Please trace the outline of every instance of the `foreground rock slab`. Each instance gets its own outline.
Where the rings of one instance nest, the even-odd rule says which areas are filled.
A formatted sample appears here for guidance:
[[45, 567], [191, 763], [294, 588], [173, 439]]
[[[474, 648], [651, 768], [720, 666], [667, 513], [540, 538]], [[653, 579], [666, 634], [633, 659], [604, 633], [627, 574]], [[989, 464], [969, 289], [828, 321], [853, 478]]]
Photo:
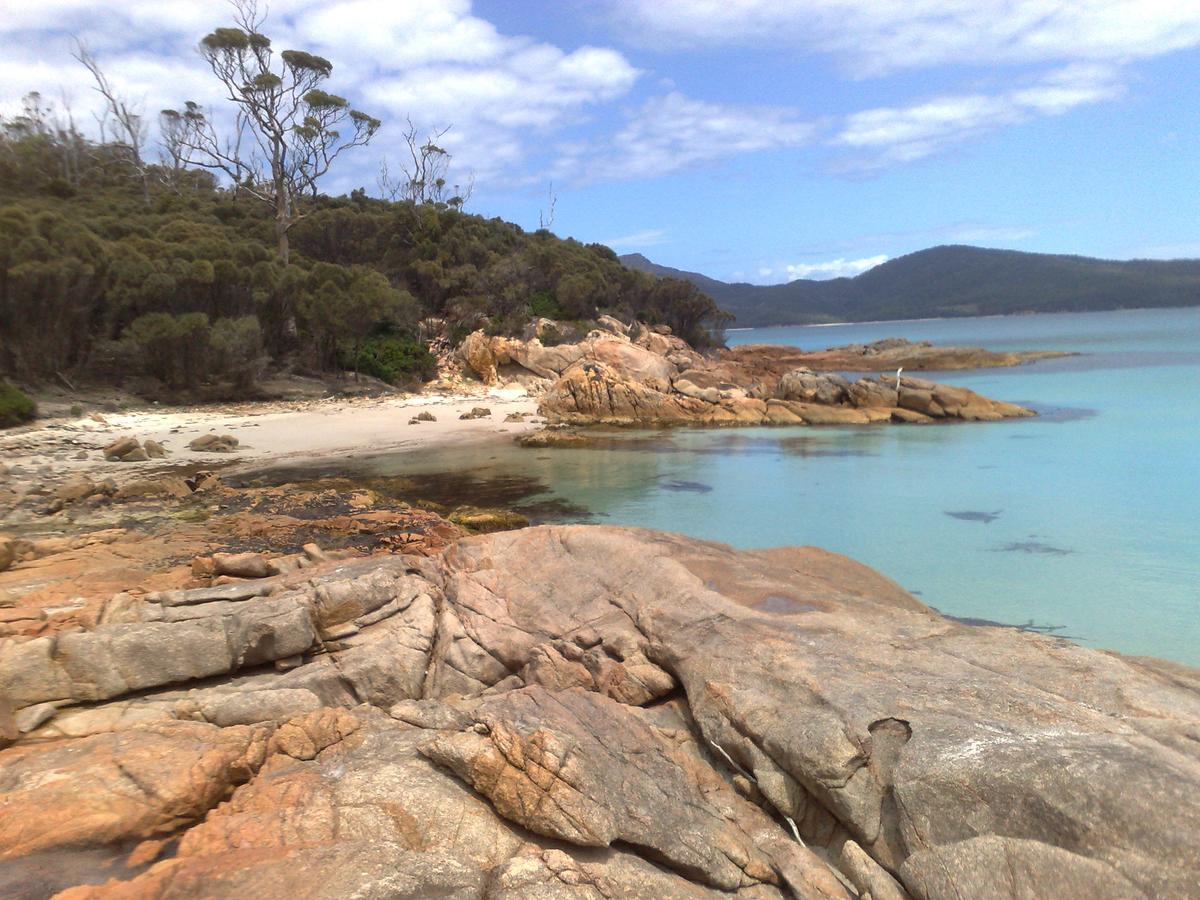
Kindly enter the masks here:
[[[531, 897], [1194, 897], [1200, 884], [1200, 671], [1088, 650], [1053, 637], [946, 621], [887, 579], [850, 560], [809, 547], [746, 552], [657, 532], [593, 526], [555, 526], [471, 537], [432, 557], [378, 556], [220, 586], [150, 595], [127, 605], [125, 620], [46, 639], [0, 641], [7, 721], [0, 761], [0, 874], [30, 897], [28, 873], [49, 857], [78, 861], [105, 854], [120, 866], [59, 866], [47, 883], [67, 897], [394, 896]], [[172, 647], [170, 665], [153, 657], [155, 645]], [[223, 654], [207, 651], [215, 633], [226, 636]]]

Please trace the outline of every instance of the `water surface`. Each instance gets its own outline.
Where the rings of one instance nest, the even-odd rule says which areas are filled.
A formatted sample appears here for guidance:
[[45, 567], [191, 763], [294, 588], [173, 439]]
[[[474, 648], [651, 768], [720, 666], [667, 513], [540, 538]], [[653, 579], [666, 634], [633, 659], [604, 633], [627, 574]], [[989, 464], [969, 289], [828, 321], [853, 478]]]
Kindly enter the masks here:
[[1025, 403], [1043, 414], [1035, 419], [997, 423], [907, 427], [702, 429], [614, 432], [596, 448], [571, 450], [472, 447], [421, 458], [399, 456], [376, 459], [371, 466], [388, 474], [459, 471], [479, 482], [522, 479], [534, 519], [606, 522], [662, 528], [746, 548], [809, 543], [849, 555], [880, 570], [943, 612], [963, 619], [1034, 625], [1094, 646], [1200, 663], [1200, 309], [1187, 309], [902, 322], [730, 332], [730, 343], [785, 343], [815, 349], [894, 336], [995, 349], [1065, 349], [1083, 354], [1010, 369], [947, 373], [937, 377], [1001, 399]]

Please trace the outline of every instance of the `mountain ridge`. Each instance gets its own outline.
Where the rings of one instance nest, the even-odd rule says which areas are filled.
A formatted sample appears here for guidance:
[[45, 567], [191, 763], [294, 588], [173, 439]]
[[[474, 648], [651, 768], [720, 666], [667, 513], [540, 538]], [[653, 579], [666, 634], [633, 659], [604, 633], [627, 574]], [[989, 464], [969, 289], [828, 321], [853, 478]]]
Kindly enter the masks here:
[[620, 255], [623, 265], [651, 274], [690, 281], [735, 317], [734, 326], [743, 327], [1026, 313], [1096, 311], [1128, 308], [1200, 306], [1200, 260], [1107, 260], [1077, 255], [1034, 253], [959, 245], [940, 245], [892, 259], [859, 275], [818, 281], [801, 279], [776, 286], [725, 282], [700, 274], [656, 264], [641, 254]]

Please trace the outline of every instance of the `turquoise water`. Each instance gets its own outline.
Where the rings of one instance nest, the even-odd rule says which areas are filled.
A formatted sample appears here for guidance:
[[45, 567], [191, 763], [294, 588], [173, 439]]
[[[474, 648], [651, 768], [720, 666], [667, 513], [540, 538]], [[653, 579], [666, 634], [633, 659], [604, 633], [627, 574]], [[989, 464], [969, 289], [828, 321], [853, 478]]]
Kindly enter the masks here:
[[390, 473], [464, 470], [482, 482], [537, 484], [538, 498], [569, 505], [541, 516], [663, 528], [746, 548], [809, 543], [849, 555], [882, 571], [948, 615], [1046, 628], [1090, 646], [1200, 663], [1200, 309], [901, 322], [731, 332], [730, 343], [789, 343], [811, 349], [894, 336], [1000, 349], [1066, 349], [1084, 355], [1009, 369], [949, 373], [943, 380], [1038, 409], [1040, 418], [990, 424], [905, 427], [684, 430], [617, 433], [597, 449], [536, 451], [511, 447], [452, 451], [424, 460], [393, 456], [374, 463]]

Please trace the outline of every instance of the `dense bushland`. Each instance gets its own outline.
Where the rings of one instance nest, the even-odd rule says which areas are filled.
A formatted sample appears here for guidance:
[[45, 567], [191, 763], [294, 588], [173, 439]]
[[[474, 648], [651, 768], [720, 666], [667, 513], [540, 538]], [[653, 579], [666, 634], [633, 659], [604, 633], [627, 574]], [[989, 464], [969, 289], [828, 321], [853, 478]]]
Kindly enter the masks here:
[[269, 367], [315, 372], [356, 371], [396, 382], [429, 377], [434, 367], [425, 342], [436, 333], [454, 338], [480, 326], [494, 333], [516, 333], [535, 315], [586, 321], [603, 313], [667, 325], [694, 343], [705, 345], [724, 317], [711, 300], [685, 281], [657, 278], [624, 268], [611, 250], [473, 215], [445, 203], [377, 200], [358, 190], [348, 197], [312, 197], [307, 215], [290, 229], [291, 252], [285, 264], [277, 254], [275, 223], [264, 207], [235, 188], [223, 188], [205, 173], [149, 167], [149, 178], [132, 178], [121, 162], [121, 147], [91, 142], [70, 127], [57, 126], [32, 97], [23, 115], [0, 124], [0, 372], [29, 385], [57, 377], [122, 383], [139, 376], [178, 394], [213, 381], [247, 392]]

